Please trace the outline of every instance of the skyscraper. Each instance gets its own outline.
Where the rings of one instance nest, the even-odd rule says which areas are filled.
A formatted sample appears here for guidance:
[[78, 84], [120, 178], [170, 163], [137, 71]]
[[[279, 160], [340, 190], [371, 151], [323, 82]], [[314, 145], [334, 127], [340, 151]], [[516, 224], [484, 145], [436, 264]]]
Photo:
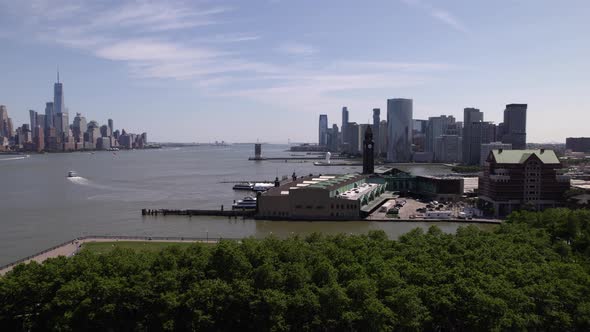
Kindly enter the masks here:
[[327, 115], [325, 114], [320, 114], [319, 119], [319, 133], [318, 144], [322, 146], [326, 146], [327, 144], [328, 126], [328, 122]]
[[59, 79], [59, 70], [57, 73], [57, 81], [54, 85], [54, 95], [53, 112], [55, 116], [54, 124], [58, 137], [65, 137], [69, 136], [69, 116], [65, 107], [64, 101], [63, 86]]
[[57, 81], [54, 85], [54, 112], [55, 114], [64, 113], [65, 111], [63, 89], [63, 85], [59, 80], [59, 70], [57, 73]]
[[437, 137], [435, 146], [434, 155], [434, 160], [437, 162], [443, 162], [450, 163], [460, 162], [462, 159], [462, 138], [457, 135], [448, 135], [444, 134]]
[[85, 117], [80, 114], [82, 113], [76, 113], [76, 117], [74, 119], [72, 127], [73, 131], [73, 135], [75, 139], [76, 142], [83, 142], [83, 136], [87, 129], [87, 122]]
[[388, 128], [387, 132], [389, 139], [387, 150], [387, 160], [391, 162], [411, 162], [412, 130], [413, 103], [412, 99], [395, 98], [397, 99], [387, 99], [387, 114]]
[[45, 124], [45, 128], [50, 128], [54, 127], [54, 118], [55, 114], [54, 110], [54, 106], [53, 102], [48, 102], [46, 103], [45, 112], [45, 120], [46, 120]]
[[512, 144], [513, 149], [526, 149], [526, 122], [527, 104], [507, 104], [504, 113], [504, 118], [501, 141], [508, 144]]
[[5, 134], [5, 130], [6, 124], [8, 120], [8, 116], [7, 109], [5, 105], [0, 105], [0, 139], [1, 137], [5, 137], [9, 136]]
[[380, 150], [380, 143], [379, 145], [380, 139], [380, 132], [379, 128], [380, 124], [380, 109], [378, 108], [374, 108], [373, 111], [373, 124], [372, 131], [374, 143], [373, 144], [373, 149], [376, 155], [379, 155], [381, 151]]
[[455, 124], [455, 117], [451, 116], [442, 115], [437, 117], [429, 117], [426, 133], [425, 148], [425, 152], [434, 152], [434, 159], [438, 160], [436, 153], [436, 144], [437, 138], [443, 135], [449, 135], [448, 130], [450, 126]]
[[463, 163], [468, 164], [477, 164], [479, 161], [480, 151], [475, 146], [473, 140], [473, 136], [472, 131], [473, 123], [482, 122], [483, 120], [483, 113], [479, 109], [473, 108], [465, 108], [464, 111], [463, 136], [462, 144], [463, 146], [462, 159], [463, 157]]
[[56, 113], [55, 116], [54, 125], [56, 129], [56, 134], [60, 137], [64, 135], [69, 137], [69, 117], [68, 113], [64, 112], [60, 113]]
[[348, 135], [347, 133], [347, 129], [349, 121], [349, 113], [347, 108], [346, 106], [342, 108], [342, 119], [341, 130], [342, 144], [348, 143], [347, 142]]
[[111, 136], [114, 131], [114, 124], [112, 119], [108, 119], [108, 126], [110, 130]]
[[30, 128], [32, 133], [32, 137], [34, 138], [36, 134], [35, 128], [37, 127], [37, 119], [38, 115], [36, 111], [32, 110], [29, 110], [30, 118]]
[[471, 155], [469, 161], [469, 165], [478, 165], [480, 161], [482, 145], [485, 144], [490, 143], [495, 141], [496, 137], [495, 135], [496, 127], [492, 122], [486, 122], [482, 121], [472, 123], [470, 135], [470, 151]]
[[328, 140], [327, 144], [328, 148], [328, 151], [334, 152], [338, 151], [338, 148], [340, 140], [339, 129], [337, 125], [338, 124], [333, 124], [332, 128], [329, 128], [328, 133]]

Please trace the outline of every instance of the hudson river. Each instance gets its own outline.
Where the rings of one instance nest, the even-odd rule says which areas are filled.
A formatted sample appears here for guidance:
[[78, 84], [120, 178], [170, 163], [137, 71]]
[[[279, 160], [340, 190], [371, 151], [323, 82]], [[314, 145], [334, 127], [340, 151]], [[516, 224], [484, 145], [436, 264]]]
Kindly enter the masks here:
[[[290, 175], [295, 171], [297, 175], [357, 172], [362, 167], [314, 166], [312, 162], [248, 161], [248, 157], [253, 155], [253, 144], [246, 145], [190, 147], [111, 152], [50, 154], [24, 156], [0, 156], [0, 266], [79, 236], [96, 235], [171, 236], [223, 238], [262, 237], [270, 235], [285, 236], [315, 232], [356, 234], [381, 229], [394, 238], [416, 227], [427, 228], [434, 223], [446, 232], [454, 232], [461, 223], [329, 222], [275, 222], [209, 217], [151, 216], [141, 217], [141, 208], [204, 208], [219, 209], [222, 204], [229, 210], [233, 201], [244, 197], [248, 192], [232, 191], [233, 184], [220, 182], [238, 180], [272, 180], [277, 176]], [[442, 174], [450, 171], [443, 166], [427, 165], [404, 168], [418, 174]], [[289, 156], [286, 145], [263, 145], [263, 156]], [[80, 177], [67, 178], [68, 171], [75, 171]], [[477, 227], [488, 228], [492, 226], [482, 225]]]

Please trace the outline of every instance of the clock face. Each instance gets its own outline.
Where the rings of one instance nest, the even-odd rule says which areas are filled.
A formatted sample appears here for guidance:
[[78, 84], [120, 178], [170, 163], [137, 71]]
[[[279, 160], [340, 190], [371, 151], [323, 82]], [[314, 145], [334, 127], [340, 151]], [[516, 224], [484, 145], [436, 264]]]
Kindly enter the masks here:
[[373, 147], [372, 144], [368, 144], [367, 148], [368, 147], [370, 149]]

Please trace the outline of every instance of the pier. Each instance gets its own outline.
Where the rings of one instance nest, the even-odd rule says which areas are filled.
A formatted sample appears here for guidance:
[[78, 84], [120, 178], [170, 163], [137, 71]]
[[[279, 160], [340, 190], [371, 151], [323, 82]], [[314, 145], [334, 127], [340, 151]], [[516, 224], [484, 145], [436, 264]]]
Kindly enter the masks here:
[[227, 210], [219, 209], [221, 210], [212, 210], [190, 209], [186, 210], [174, 209], [141, 209], [142, 216], [167, 216], [171, 215], [184, 216], [211, 216], [238, 217], [253, 217], [256, 212], [252, 209], [236, 209], [232, 210], [231, 208]]
[[[261, 161], [265, 161], [270, 160], [268, 161], [277, 160], [325, 160], [325, 157], [321, 156], [303, 156], [299, 157], [252, 157], [248, 158], [248, 160]], [[354, 160], [354, 158], [344, 157], [332, 157], [329, 159], [334, 160]]]

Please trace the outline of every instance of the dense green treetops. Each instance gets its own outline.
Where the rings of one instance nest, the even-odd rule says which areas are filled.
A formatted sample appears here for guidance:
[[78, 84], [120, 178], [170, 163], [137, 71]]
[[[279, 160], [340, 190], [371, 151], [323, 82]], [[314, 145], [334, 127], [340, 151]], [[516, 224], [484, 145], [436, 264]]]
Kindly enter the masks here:
[[445, 234], [434, 226], [425, 232], [417, 228], [393, 242], [382, 231], [360, 236], [324, 236], [316, 234], [304, 238], [245, 240], [241, 243], [225, 241], [216, 246], [193, 245], [187, 248], [173, 247], [156, 252], [140, 252], [121, 248], [103, 255], [84, 250], [76, 257], [52, 259], [41, 265], [34, 263], [19, 266], [0, 280], [0, 327], [2, 331], [39, 330], [79, 331], [104, 330], [296, 331], [485, 330], [590, 330], [590, 212], [555, 209], [540, 213], [522, 212], [512, 214], [507, 222], [489, 233], [473, 227], [460, 228], [456, 234]]

